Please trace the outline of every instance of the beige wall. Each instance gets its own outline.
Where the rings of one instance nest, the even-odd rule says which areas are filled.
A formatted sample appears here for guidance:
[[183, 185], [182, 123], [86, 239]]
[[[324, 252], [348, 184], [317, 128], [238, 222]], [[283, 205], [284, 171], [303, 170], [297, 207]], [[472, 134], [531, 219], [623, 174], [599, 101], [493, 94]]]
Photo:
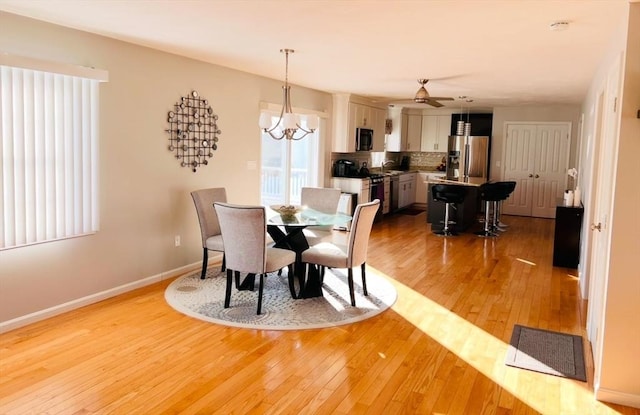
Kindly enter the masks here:
[[503, 169], [503, 157], [505, 133], [505, 122], [571, 122], [571, 141], [570, 150], [569, 167], [574, 167], [576, 164], [576, 152], [579, 130], [578, 125], [580, 113], [580, 106], [554, 105], [549, 106], [495, 107], [493, 113], [492, 135], [491, 148], [491, 162], [490, 175], [492, 180], [501, 180]]
[[[0, 252], [0, 323], [163, 273], [201, 260], [201, 243], [196, 215], [189, 192], [195, 189], [209, 187], [226, 187], [229, 200], [238, 203], [259, 203], [260, 170], [247, 168], [247, 162], [260, 160], [260, 133], [257, 125], [260, 101], [281, 103], [281, 81], [268, 79], [118, 41], [0, 12], [0, 51], [59, 62], [96, 67], [109, 71], [109, 82], [100, 86], [100, 201], [101, 219], [100, 231], [95, 235], [8, 250]], [[166, 114], [180, 97], [194, 89], [209, 100], [219, 119], [221, 134], [218, 150], [208, 166], [200, 168], [197, 173], [181, 167], [168, 149]], [[294, 106], [331, 112], [332, 102], [329, 94], [293, 86]], [[173, 247], [174, 235], [181, 235], [182, 247]]]

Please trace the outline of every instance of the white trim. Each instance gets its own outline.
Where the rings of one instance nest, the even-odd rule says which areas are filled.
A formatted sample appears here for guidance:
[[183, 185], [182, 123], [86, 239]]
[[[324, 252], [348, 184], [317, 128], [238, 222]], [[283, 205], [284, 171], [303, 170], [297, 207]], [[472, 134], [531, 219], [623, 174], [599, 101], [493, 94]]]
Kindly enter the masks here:
[[621, 392], [613, 390], [602, 388], [597, 388], [595, 392], [595, 398], [599, 401], [604, 401], [608, 402], [622, 405], [636, 408], [640, 408], [640, 395]]
[[[126, 284], [80, 298], [58, 305], [9, 320], [0, 322], [0, 334], [67, 312], [137, 289], [143, 287], [201, 268], [201, 261], [190, 264], [167, 271]], [[220, 256], [208, 262], [208, 266], [216, 265], [220, 263]]]
[[14, 55], [4, 52], [0, 54], [0, 65], [46, 72], [61, 74], [95, 80], [102, 82], [108, 82], [109, 78], [108, 71], [94, 68], [56, 62], [47, 61], [35, 58], [26, 57]]

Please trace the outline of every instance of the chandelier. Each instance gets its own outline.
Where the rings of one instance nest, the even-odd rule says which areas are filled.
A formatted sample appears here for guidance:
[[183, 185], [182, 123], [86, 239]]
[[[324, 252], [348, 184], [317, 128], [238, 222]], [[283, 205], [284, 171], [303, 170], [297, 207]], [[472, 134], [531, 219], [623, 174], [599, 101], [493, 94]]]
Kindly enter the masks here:
[[309, 117], [307, 121], [307, 129], [301, 127], [299, 115], [293, 113], [291, 106], [290, 89], [288, 82], [288, 58], [290, 53], [294, 53], [294, 49], [280, 49], [280, 53], [285, 53], [286, 68], [285, 75], [285, 83], [283, 87], [283, 105], [278, 119], [274, 126], [272, 125], [271, 116], [265, 112], [260, 113], [259, 125], [262, 130], [276, 140], [280, 140], [284, 138], [288, 140], [299, 140], [312, 133], [317, 129], [317, 121], [316, 117]]

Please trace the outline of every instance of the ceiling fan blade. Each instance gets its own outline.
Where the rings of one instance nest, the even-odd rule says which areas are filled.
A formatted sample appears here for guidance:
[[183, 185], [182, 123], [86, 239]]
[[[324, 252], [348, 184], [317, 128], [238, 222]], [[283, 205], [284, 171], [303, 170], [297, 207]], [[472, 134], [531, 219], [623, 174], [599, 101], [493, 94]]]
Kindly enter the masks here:
[[444, 105], [432, 99], [427, 99], [425, 103], [429, 105], [438, 108], [443, 106]]
[[451, 97], [429, 97], [430, 100], [447, 101], [452, 101], [455, 99]]

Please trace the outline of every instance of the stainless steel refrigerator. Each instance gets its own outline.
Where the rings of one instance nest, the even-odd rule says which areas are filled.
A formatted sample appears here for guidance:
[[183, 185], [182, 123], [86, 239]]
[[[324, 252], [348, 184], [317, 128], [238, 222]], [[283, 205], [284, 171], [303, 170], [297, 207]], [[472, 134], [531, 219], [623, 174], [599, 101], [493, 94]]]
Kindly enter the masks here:
[[446, 161], [446, 178], [450, 180], [455, 180], [462, 181], [467, 180], [471, 177], [488, 179], [489, 169], [489, 150], [490, 140], [488, 136], [456, 136], [448, 137], [448, 149]]

